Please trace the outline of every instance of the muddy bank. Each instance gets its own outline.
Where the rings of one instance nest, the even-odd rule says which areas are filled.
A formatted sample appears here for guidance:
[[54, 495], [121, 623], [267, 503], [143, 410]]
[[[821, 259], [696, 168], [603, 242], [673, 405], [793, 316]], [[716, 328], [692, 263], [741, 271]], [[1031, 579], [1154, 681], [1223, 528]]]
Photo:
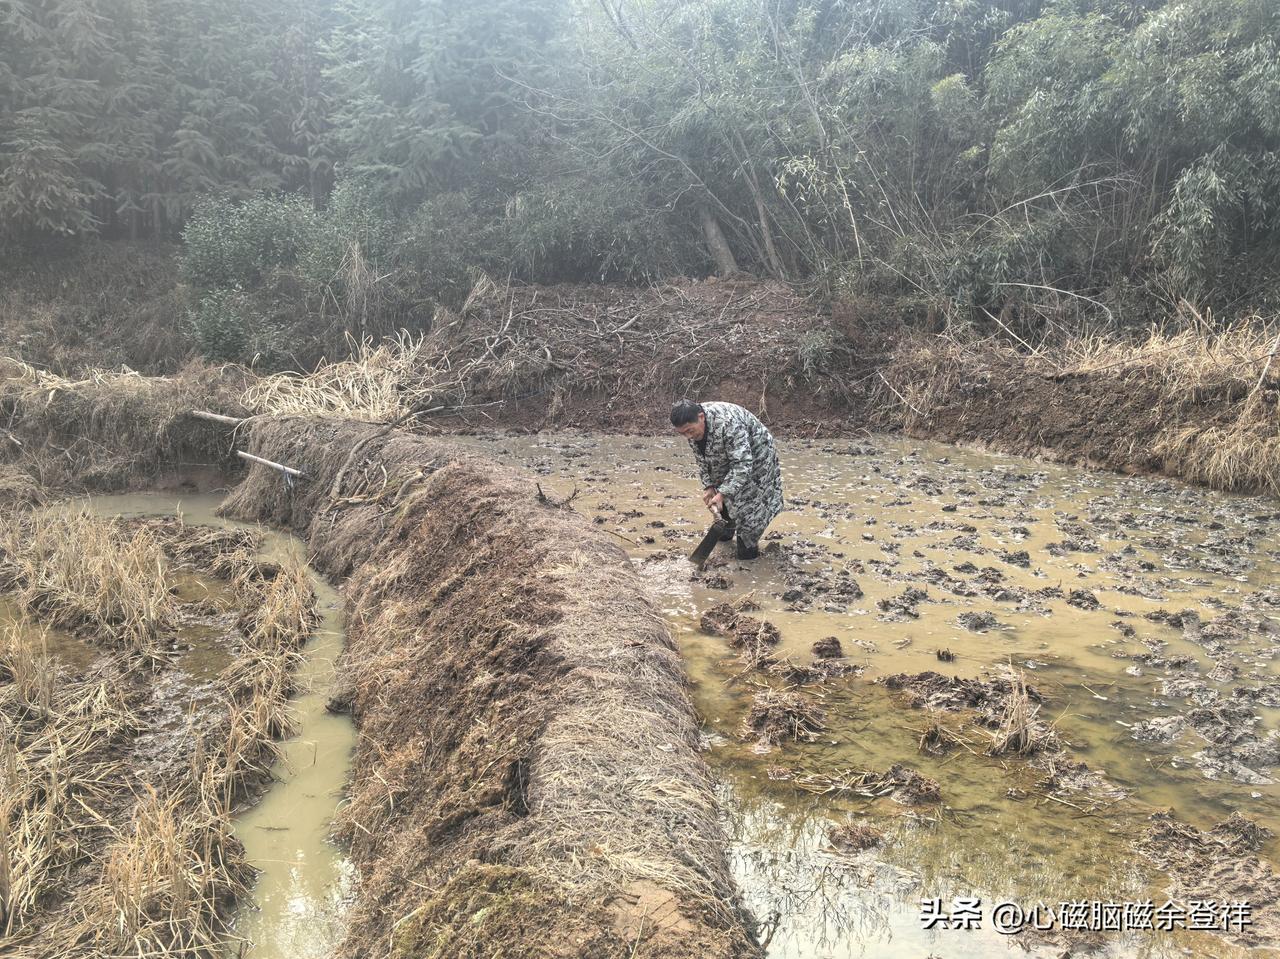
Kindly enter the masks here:
[[130, 372], [98, 371], [73, 381], [38, 369], [23, 362], [0, 356], [0, 464], [9, 467], [0, 479], [0, 499], [21, 483], [52, 489], [103, 491], [183, 485], [217, 486], [223, 476], [237, 474], [240, 465], [233, 452], [234, 439], [227, 427], [190, 417], [192, 409], [209, 409], [238, 416], [246, 413], [238, 400], [253, 375], [231, 366], [215, 368], [194, 363], [167, 377], [149, 377]]
[[623, 553], [594, 533], [576, 515], [539, 500], [535, 486], [483, 459], [422, 438], [331, 420], [278, 420], [253, 426], [252, 451], [303, 470], [309, 478], [290, 488], [272, 471], [255, 468], [226, 505], [227, 514], [290, 527], [305, 537], [318, 568], [347, 580], [350, 628], [345, 665], [359, 736], [353, 784], [340, 826], [363, 878], [342, 955], [487, 956], [509, 942], [536, 956], [754, 956], [727, 872], [708, 771], [696, 753], [696, 729], [682, 665], [667, 627], [644, 594]]

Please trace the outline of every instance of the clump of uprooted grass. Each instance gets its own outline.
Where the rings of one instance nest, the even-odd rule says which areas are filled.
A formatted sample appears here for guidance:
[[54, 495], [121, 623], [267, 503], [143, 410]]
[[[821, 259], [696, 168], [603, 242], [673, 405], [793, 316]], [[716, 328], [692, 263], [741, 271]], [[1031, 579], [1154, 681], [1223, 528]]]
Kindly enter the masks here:
[[799, 693], [790, 691], [780, 691], [769, 688], [756, 694], [742, 727], [744, 737], [756, 737], [761, 745], [770, 746], [799, 741], [813, 742], [825, 727], [825, 710]]
[[49, 511], [32, 513], [0, 527], [0, 582], [7, 582], [24, 609], [58, 626], [89, 628], [127, 650], [155, 656], [160, 634], [171, 626], [176, 609], [164, 556], [151, 533], [143, 527], [126, 534], [117, 524], [83, 512]]
[[819, 773], [800, 775], [794, 781], [798, 787], [819, 795], [850, 793], [868, 798], [891, 797], [894, 801], [907, 805], [940, 802], [940, 787], [936, 781], [903, 764], [894, 764], [884, 772], [861, 769], [844, 770], [833, 774]]
[[992, 742], [987, 751], [990, 756], [1016, 755], [1023, 756], [1047, 749], [1059, 743], [1054, 728], [1039, 719], [1040, 704], [1033, 701], [1026, 684], [1025, 674], [1019, 672], [1011, 681], [1010, 690], [1003, 703], [1003, 710], [992, 733]]
[[244, 571], [257, 566], [253, 555], [262, 543], [262, 533], [253, 529], [231, 528], [188, 524], [181, 515], [149, 518], [136, 523], [149, 529], [174, 567], [205, 572], [229, 581]]

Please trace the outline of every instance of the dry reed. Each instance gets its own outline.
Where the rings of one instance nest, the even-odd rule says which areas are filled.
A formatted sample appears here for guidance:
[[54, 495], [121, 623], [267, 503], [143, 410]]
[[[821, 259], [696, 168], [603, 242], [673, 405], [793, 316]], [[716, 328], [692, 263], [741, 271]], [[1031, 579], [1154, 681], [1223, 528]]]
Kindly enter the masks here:
[[156, 655], [160, 634], [172, 624], [176, 606], [170, 591], [169, 575], [163, 554], [150, 532], [142, 527], [126, 535], [118, 525], [83, 512], [62, 512], [50, 510], [33, 513], [0, 528], [0, 577], [10, 585], [22, 608], [56, 625], [90, 628], [123, 648], [150, 656]]
[[1056, 736], [1052, 728], [1038, 719], [1040, 705], [1033, 702], [1027, 688], [1025, 674], [1018, 672], [1011, 680], [1009, 693], [1004, 702], [998, 725], [992, 733], [992, 742], [988, 750], [990, 756], [1025, 755], [1039, 751], [1056, 742]]

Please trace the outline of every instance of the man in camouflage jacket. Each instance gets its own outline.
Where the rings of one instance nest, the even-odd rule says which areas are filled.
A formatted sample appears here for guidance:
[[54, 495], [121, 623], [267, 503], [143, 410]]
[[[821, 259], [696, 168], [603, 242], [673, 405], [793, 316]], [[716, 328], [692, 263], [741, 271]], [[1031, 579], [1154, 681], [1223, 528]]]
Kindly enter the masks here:
[[783, 509], [782, 479], [773, 437], [757, 417], [741, 406], [722, 402], [694, 403], [685, 399], [672, 408], [671, 421], [676, 430], [688, 440], [695, 456], [703, 486], [703, 502], [732, 521], [736, 527], [738, 559], [754, 559], [759, 555], [758, 543], [767, 526]]

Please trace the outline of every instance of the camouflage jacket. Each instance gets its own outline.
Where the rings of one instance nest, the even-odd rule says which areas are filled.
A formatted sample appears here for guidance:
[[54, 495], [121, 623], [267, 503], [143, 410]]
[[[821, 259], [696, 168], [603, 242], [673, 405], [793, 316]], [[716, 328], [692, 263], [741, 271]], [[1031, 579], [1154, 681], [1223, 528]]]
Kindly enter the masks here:
[[784, 506], [781, 472], [773, 437], [756, 416], [741, 406], [720, 402], [702, 403], [706, 418], [705, 446], [701, 450], [697, 441], [690, 441], [704, 488], [714, 486], [723, 494], [730, 514], [744, 538], [755, 541]]

